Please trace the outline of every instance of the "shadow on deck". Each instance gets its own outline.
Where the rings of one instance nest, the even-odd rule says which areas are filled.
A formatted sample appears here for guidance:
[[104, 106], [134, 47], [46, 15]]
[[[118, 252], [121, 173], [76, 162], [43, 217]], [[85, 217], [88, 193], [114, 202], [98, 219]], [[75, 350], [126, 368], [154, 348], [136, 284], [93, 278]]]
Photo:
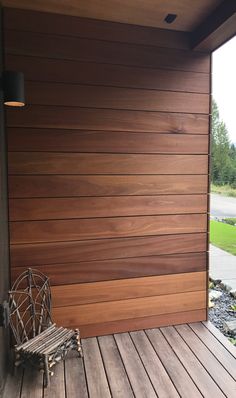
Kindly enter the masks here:
[[161, 398], [182, 397], [190, 398], [207, 397], [236, 397], [236, 348], [209, 322], [205, 322], [162, 328], [84, 339], [83, 343], [84, 359], [78, 358], [74, 355], [66, 359], [65, 363], [61, 363], [54, 368], [55, 372], [50, 385], [47, 389], [43, 389], [43, 375], [30, 369], [18, 372], [15, 377], [9, 376], [5, 390], [4, 398], [54, 398], [100, 398], [117, 397], [128, 398], [133, 397], [148, 398], [157, 397]]

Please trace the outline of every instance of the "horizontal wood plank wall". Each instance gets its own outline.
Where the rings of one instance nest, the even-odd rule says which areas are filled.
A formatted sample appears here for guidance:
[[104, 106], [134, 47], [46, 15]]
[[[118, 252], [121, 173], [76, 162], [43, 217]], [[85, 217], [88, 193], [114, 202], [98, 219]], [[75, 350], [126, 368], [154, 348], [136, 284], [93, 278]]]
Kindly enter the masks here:
[[201, 320], [206, 318], [207, 256], [207, 195], [208, 185], [210, 58], [207, 53], [193, 52], [188, 49], [188, 35], [183, 33], [21, 10], [5, 9], [4, 18], [5, 58], [6, 69], [23, 71], [26, 79], [26, 108], [7, 110], [9, 161], [9, 192], [12, 281], [28, 266], [34, 267], [49, 275], [52, 284], [54, 319], [66, 326], [80, 327], [84, 337], [102, 334]]

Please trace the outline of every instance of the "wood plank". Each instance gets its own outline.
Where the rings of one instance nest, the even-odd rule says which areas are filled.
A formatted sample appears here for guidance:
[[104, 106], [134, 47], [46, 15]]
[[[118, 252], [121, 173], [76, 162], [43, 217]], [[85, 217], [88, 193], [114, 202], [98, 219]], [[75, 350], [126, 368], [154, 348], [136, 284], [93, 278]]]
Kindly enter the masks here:
[[236, 383], [230, 375], [216, 358], [211, 352], [201, 341], [192, 330], [188, 325], [181, 325], [176, 327], [179, 333], [185, 341], [190, 347], [204, 367], [206, 368], [213, 379], [224, 392], [227, 397], [234, 397], [236, 392]]
[[91, 397], [97, 397], [110, 398], [111, 396], [108, 383], [105, 372], [97, 340], [96, 338], [91, 338], [82, 341], [83, 350], [84, 356], [84, 360], [86, 375], [88, 385], [89, 395]]
[[190, 320], [194, 322], [200, 321], [206, 319], [207, 313], [207, 309], [187, 311], [181, 312], [176, 313], [166, 314], [136, 318], [132, 318], [128, 319], [102, 323], [96, 324], [80, 325], [80, 331], [83, 337], [90, 337], [100, 335], [106, 335], [112, 333], [128, 332], [129, 331], [136, 330], [159, 327], [162, 326], [179, 324], [183, 323], [190, 322]]
[[[88, 18], [94, 18], [109, 21], [139, 25], [144, 26], [151, 26], [171, 29], [189, 32], [204, 18], [209, 15], [220, 2], [220, 0], [198, 0], [198, 3], [193, 2], [191, 5], [174, 0], [167, 4], [153, 1], [137, 4], [136, 0], [130, 0], [128, 5], [125, 0], [121, 0], [117, 3], [111, 3], [107, 1], [102, 4], [98, 1], [92, 3], [82, 0], [78, 4], [78, 0], [71, 0], [65, 3], [61, 1], [58, 5], [54, 0], [42, 1], [38, 1], [32, 4], [29, 0], [22, 0], [20, 4], [17, 0], [4, 0], [3, 4], [13, 7], [29, 8], [38, 11], [43, 11], [62, 14], [73, 15]], [[167, 25], [163, 17], [171, 10], [182, 17], [176, 19], [173, 25]]]
[[11, 261], [12, 267], [32, 266], [36, 266], [44, 264], [58, 264], [58, 261], [66, 263], [87, 261], [129, 258], [139, 256], [155, 256], [155, 255], [202, 252], [206, 251], [206, 233], [195, 233], [197, 234], [163, 235], [153, 237], [120, 238], [112, 239], [104, 239], [83, 241], [52, 243], [17, 245], [11, 245]]
[[60, 197], [95, 196], [93, 197], [102, 196], [153, 195], [180, 194], [205, 194], [207, 191], [207, 183], [208, 179], [207, 175], [154, 175], [134, 176], [130, 175], [122, 176], [69, 176], [59, 175], [47, 176], [29, 176], [9, 176], [9, 198], [27, 198]]
[[54, 308], [73, 305], [79, 305], [91, 303], [130, 299], [141, 297], [151, 297], [149, 296], [179, 293], [203, 290], [206, 284], [206, 272], [194, 272], [191, 273], [168, 275], [137, 278], [118, 280], [103, 282], [80, 284], [75, 284], [60, 286], [52, 286], [52, 290], [53, 304]]
[[174, 234], [182, 234], [200, 232], [206, 232], [207, 215], [203, 214], [193, 214], [189, 215], [172, 215], [128, 217], [120, 217], [97, 219], [82, 219], [78, 222], [77, 220], [28, 221], [10, 222], [10, 240], [11, 244], [37, 243], [46, 242], [66, 241], [108, 238], [129, 237], [140, 236]]
[[191, 311], [199, 309], [204, 309], [206, 306], [206, 291], [198, 291], [196, 292], [190, 292], [159, 296], [148, 297], [99, 303], [87, 304], [82, 305], [57, 308], [53, 308], [53, 317], [56, 323], [60, 324], [66, 327], [74, 327], [91, 324], [110, 322], [125, 319], [144, 317], [156, 315], [168, 314], [185, 311]]
[[8, 169], [9, 175], [17, 175], [32, 174], [36, 175], [51, 174], [70, 174], [80, 174], [84, 175], [89, 174], [95, 175], [102, 174], [116, 174], [120, 175], [151, 174], [207, 174], [208, 170], [208, 155], [178, 155], [124, 154], [87, 154], [69, 153], [15, 152], [10, 152], [8, 156]]
[[211, 322], [207, 321], [206, 322], [202, 322], [202, 323], [211, 333], [225, 348], [229, 352], [230, 352], [233, 357], [236, 358], [236, 347], [231, 343], [228, 340]]
[[[13, 11], [12, 28], [8, 27], [5, 19], [5, 53], [10, 63], [16, 61], [26, 73], [27, 106], [21, 112], [11, 109], [7, 111], [7, 122], [14, 149], [9, 155], [9, 172], [10, 176], [9, 193], [21, 214], [11, 225], [11, 245], [12, 277], [26, 265], [39, 267], [47, 273], [47, 267], [62, 283], [53, 287], [58, 292], [54, 310], [59, 323], [75, 326], [82, 325], [82, 334], [108, 330], [154, 324], [179, 318], [188, 320], [205, 319], [206, 311], [206, 194], [208, 182], [209, 84], [210, 54], [189, 51], [186, 46], [187, 34], [170, 32], [139, 27], [123, 26], [118, 24], [20, 11]], [[176, 254], [180, 256], [164, 259], [155, 257]], [[113, 396], [106, 379], [106, 394]], [[95, 393], [89, 391], [88, 395], [100, 396], [95, 387]], [[167, 41], [174, 35], [173, 43]], [[194, 199], [199, 194], [203, 200]], [[14, 134], [19, 136], [14, 143]], [[171, 282], [166, 284], [162, 281], [166, 279]], [[163, 301], [168, 295], [168, 303]], [[65, 385], [62, 390], [65, 397]]]
[[[204, 51], [210, 53], [214, 51], [219, 47], [224, 44], [235, 36], [236, 17], [236, 13], [235, 13], [227, 20], [216, 30], [203, 41], [198, 45], [197, 51]], [[233, 1], [231, 1], [232, 5]]]
[[85, 131], [44, 129], [20, 128], [8, 128], [8, 147], [9, 151], [20, 151], [24, 152], [28, 151], [57, 152], [73, 152], [114, 153], [144, 153], [199, 154], [208, 154], [208, 139], [207, 135], [147, 133], [123, 132], [119, 132], [109, 131], [105, 132], [99, 131]]
[[177, 357], [171, 347], [167, 342], [164, 337], [159, 330], [152, 329], [154, 330], [146, 330], [147, 335], [162, 363], [165, 368], [168, 372], [169, 376], [176, 388], [182, 398], [188, 398], [192, 396], [197, 397], [202, 397], [202, 395]]
[[92, 130], [113, 131], [153, 132], [170, 133], [208, 134], [209, 118], [207, 115], [195, 114], [186, 114], [176, 113], [121, 110], [97, 109], [66, 107], [47, 106], [33, 105], [28, 105], [26, 108], [22, 108], [20, 112], [12, 108], [6, 110], [7, 116], [7, 127], [20, 127], [60, 129]]
[[60, 398], [66, 398], [65, 384], [64, 375], [64, 362], [62, 361], [55, 365], [52, 370], [54, 373], [52, 377], [50, 379], [50, 383], [48, 387], [44, 389], [44, 393], [43, 398], [50, 398], [54, 396]]
[[117, 334], [114, 336], [119, 350], [131, 384], [134, 392], [135, 397], [139, 398], [143, 397], [148, 398], [153, 398], [157, 397], [157, 396], [138, 354], [135, 348], [129, 335], [124, 333], [122, 334]]
[[[209, 15], [195, 28], [191, 34], [191, 47], [194, 49], [207, 49], [212, 51], [233, 37], [236, 33], [234, 21], [236, 20], [231, 18], [235, 17], [236, 11], [236, 6], [235, 1], [231, 0], [221, 2], [210, 15]], [[218, 29], [227, 30], [228, 35], [222, 37], [219, 33], [218, 41], [215, 46], [211, 44], [210, 46], [205, 43], [212, 43], [212, 37], [213, 41]]]
[[155, 90], [134, 89], [100, 86], [81, 85], [75, 84], [55, 83], [30, 81], [26, 82], [27, 104], [37, 105], [85, 107], [92, 108], [116, 109], [156, 111], [165, 112], [180, 112], [196, 114], [198, 113], [205, 114], [209, 114], [209, 98], [208, 94], [191, 93]]
[[[90, 261], [86, 261], [74, 263], [62, 263], [49, 265], [37, 265], [37, 269], [38, 269], [49, 277], [51, 285], [63, 285], [75, 283], [80, 283], [101, 281], [122, 279], [125, 278], [134, 278], [155, 275], [161, 275], [206, 271], [206, 253], [188, 253], [186, 254], [180, 254], [155, 256], [141, 257], [125, 258], [112, 260]], [[12, 282], [27, 268], [22, 266], [20, 267], [12, 267], [11, 272]]]
[[143, 330], [136, 332], [132, 332], [131, 337], [139, 354], [151, 381], [159, 398], [175, 398], [179, 397], [179, 395], [160, 360]]
[[9, 202], [10, 221], [67, 219], [80, 218], [109, 217], [125, 216], [144, 215], [174, 214], [207, 213], [207, 195], [164, 195], [162, 196], [143, 196], [121, 197], [73, 198], [43, 198], [39, 199], [35, 198], [27, 199], [10, 199]]
[[47, 13], [36, 11], [4, 8], [4, 22], [5, 28], [9, 29], [60, 35], [67, 35], [86, 38], [113, 41], [134, 43], [135, 44], [144, 44], [156, 46], [189, 49], [189, 38], [187, 34], [183, 32], [166, 30], [141, 26], [134, 26], [130, 25], [104, 21], [100, 21], [93, 19], [76, 17], [64, 15], [59, 15], [57, 10], [57, 14]]
[[202, 324], [198, 323], [194, 324], [193, 322], [189, 325], [191, 328], [203, 342], [208, 348], [224, 367], [235, 380], [236, 380], [236, 361], [235, 359], [216, 338], [212, 336], [211, 332], [206, 329]]
[[155, 89], [186, 92], [209, 93], [210, 89], [209, 75], [204, 73], [155, 69], [149, 68], [148, 71], [144, 68], [116, 65], [102, 64], [65, 60], [15, 55], [6, 54], [5, 61], [6, 68], [10, 70], [20, 70], [24, 72], [25, 80], [75, 83], [121, 87]]
[[[25, 370], [24, 371], [23, 381], [22, 386], [20, 398], [27, 398], [29, 397], [32, 398], [44, 398], [43, 393], [43, 373], [42, 373], [35, 369], [31, 366], [27, 366]], [[58, 396], [58, 398], [61, 398], [61, 396]]]
[[123, 364], [115, 341], [113, 336], [104, 336], [98, 338], [100, 348], [103, 359], [104, 364], [111, 392], [112, 398], [123, 398], [124, 396], [128, 398], [134, 397], [125, 369]]
[[9, 373], [7, 376], [4, 389], [3, 392], [3, 398], [7, 398], [11, 397], [20, 398], [21, 394], [22, 383], [23, 375], [23, 369], [21, 368], [16, 368], [15, 373], [14, 375]]
[[58, 308], [71, 305], [75, 306], [79, 305], [103, 302], [107, 302], [130, 299], [165, 295], [197, 291], [202, 291], [206, 284], [206, 272], [195, 272], [190, 273], [171, 275], [167, 275], [150, 277], [126, 279], [113, 281], [84, 284], [75, 284], [60, 286], [52, 286], [52, 290], [53, 304], [54, 308]]
[[177, 332], [172, 326], [161, 328], [161, 331], [171, 347], [185, 368], [188, 372], [202, 394], [206, 398], [212, 398], [212, 396], [220, 397], [222, 398], [226, 396], [223, 393], [215, 383], [207, 371], [198, 360], [184, 341]]
[[65, 382], [66, 394], [66, 398], [88, 398], [88, 394], [84, 366], [82, 358], [78, 358], [78, 353], [74, 351], [69, 354], [66, 358], [65, 363]]
[[25, 55], [61, 59], [86, 61], [91, 62], [114, 64], [149, 67], [154, 68], [165, 68], [198, 72], [209, 73], [210, 63], [210, 58], [208, 54], [183, 50], [163, 48], [161, 46], [158, 51], [154, 51], [153, 46], [148, 46], [116, 42], [115, 46], [113, 42], [96, 40], [67, 36], [51, 35], [31, 32], [19, 31], [9, 30], [5, 29], [5, 50], [7, 54]]

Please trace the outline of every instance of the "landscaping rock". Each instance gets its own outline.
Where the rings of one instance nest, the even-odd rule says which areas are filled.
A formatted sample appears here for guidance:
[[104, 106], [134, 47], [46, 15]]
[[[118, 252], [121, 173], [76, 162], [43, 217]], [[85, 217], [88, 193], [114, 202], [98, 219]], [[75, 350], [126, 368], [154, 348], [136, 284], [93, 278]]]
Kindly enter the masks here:
[[231, 285], [229, 285], [228, 281], [224, 280], [222, 280], [220, 284], [220, 285], [222, 288], [223, 289], [227, 291], [227, 292], [231, 292], [232, 288]]
[[213, 308], [215, 305], [209, 298], [209, 305], [208, 303], [209, 308]]
[[234, 297], [235, 299], [236, 297], [236, 289], [230, 291], [230, 295]]
[[214, 307], [209, 308], [209, 320], [227, 337], [232, 337], [232, 336], [229, 332], [224, 329], [224, 323], [230, 321], [235, 320], [235, 318], [236, 314], [232, 311], [232, 307], [236, 305], [236, 301], [234, 297], [221, 287], [220, 284], [216, 286], [214, 290], [220, 291], [222, 294], [218, 299], [214, 301]]
[[[234, 271], [234, 278], [231, 277], [231, 279], [226, 279], [222, 280], [222, 283], [226, 286], [226, 290], [230, 291], [232, 290], [236, 290], [236, 286], [235, 269]], [[236, 267], [236, 263], [235, 261], [235, 265]]]
[[215, 300], [219, 299], [222, 295], [223, 294], [219, 291], [215, 290], [210, 290], [209, 293], [209, 299], [211, 300]]
[[229, 333], [231, 335], [236, 335], [236, 320], [232, 320], [230, 321], [226, 321], [223, 323], [223, 327], [226, 333]]
[[214, 286], [214, 282], [210, 280], [209, 283], [209, 289], [213, 289], [215, 285]]

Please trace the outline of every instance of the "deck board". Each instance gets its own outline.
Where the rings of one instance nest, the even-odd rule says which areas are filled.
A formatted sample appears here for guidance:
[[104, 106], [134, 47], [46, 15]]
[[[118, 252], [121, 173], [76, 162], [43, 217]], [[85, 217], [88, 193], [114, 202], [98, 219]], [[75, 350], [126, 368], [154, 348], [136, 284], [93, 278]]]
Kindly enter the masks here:
[[213, 380], [205, 368], [201, 364], [195, 356], [191, 350], [186, 344], [174, 327], [170, 326], [171, 327], [162, 328], [161, 331], [166, 339], [169, 343], [183, 365], [188, 372], [190, 376], [197, 386], [205, 398], [211, 398], [214, 396], [224, 398], [225, 396]]
[[236, 394], [236, 384], [234, 380], [217, 359], [195, 334], [192, 330], [188, 325], [181, 325], [176, 327], [177, 330], [183, 338], [188, 346], [191, 348], [195, 355], [197, 355], [198, 359], [209, 373], [214, 380], [222, 390], [228, 398], [235, 398]]
[[[43, 374], [39, 372], [31, 367], [29, 367], [25, 369], [23, 379], [21, 394], [21, 398], [43, 398]], [[57, 397], [60, 398], [62, 397]]]
[[151, 342], [157, 354], [160, 358], [163, 364], [175, 386], [179, 393], [182, 398], [187, 398], [191, 397], [198, 398], [202, 397], [202, 395], [184, 367], [176, 355], [172, 348], [168, 343], [162, 334], [160, 330], [157, 329], [147, 330], [147, 335]]
[[[43, 398], [50, 398], [54, 397], [61, 398], [66, 398], [65, 386], [64, 373], [64, 364], [65, 363], [61, 362], [56, 365], [53, 370], [54, 374], [52, 378], [51, 376], [50, 383], [48, 387], [49, 388], [44, 389], [44, 394]], [[26, 398], [31, 397], [30, 393]]]
[[[226, 339], [219, 329], [216, 328], [211, 322], [207, 321], [208, 322], [204, 322], [198, 323], [205, 326], [207, 330], [211, 332], [211, 333], [224, 347], [228, 352], [230, 352], [233, 357], [236, 358], [236, 347], [235, 347], [230, 343], [228, 339]], [[190, 324], [191, 326], [194, 324]]]
[[23, 378], [23, 370], [20, 368], [18, 368], [15, 372], [15, 374], [9, 374], [7, 379], [4, 391], [4, 398], [12, 397], [16, 398], [20, 398], [21, 394], [21, 390]]
[[97, 339], [95, 337], [93, 338], [83, 339], [83, 347], [85, 367], [88, 385], [88, 391], [90, 397], [96, 397], [111, 398], [110, 390], [109, 387], [101, 355], [99, 348]]
[[209, 322], [194, 323], [139, 331], [86, 339], [82, 341], [84, 354], [84, 358], [78, 358], [75, 352], [68, 355], [67, 359], [54, 368], [54, 375], [48, 388], [43, 390], [43, 376], [29, 368], [22, 372], [19, 368], [15, 376], [9, 375], [4, 394], [4, 398], [44, 398], [48, 397], [67, 398], [133, 398], [154, 397], [165, 398], [214, 397], [219, 398], [223, 397], [232, 398], [236, 396], [236, 383], [235, 379], [236, 359], [236, 348]]
[[137, 332], [132, 332], [131, 337], [135, 345], [136, 349], [139, 353], [141, 359], [148, 373], [157, 394], [159, 398], [175, 398], [180, 397], [173, 383], [169, 377], [159, 358], [156, 353], [146, 335], [144, 331], [139, 331]]
[[136, 398], [156, 398], [157, 396], [150, 380], [137, 351], [128, 333], [115, 334], [115, 339], [126, 369], [133, 390]]
[[236, 373], [235, 360], [229, 352], [225, 350], [224, 346], [219, 342], [215, 338], [213, 339], [209, 331], [207, 331], [205, 327], [203, 325], [199, 324], [191, 324], [189, 325], [192, 329], [212, 353], [220, 362], [235, 380], [236, 380]]
[[134, 397], [130, 383], [125, 369], [117, 346], [113, 336], [109, 335], [110, 336], [103, 336], [98, 338], [99, 343], [107, 376], [109, 383], [111, 391], [112, 397], [117, 398], [123, 398], [125, 393], [125, 398], [130, 398]]
[[66, 394], [66, 398], [88, 398], [88, 394], [86, 378], [85, 372], [84, 365], [83, 361], [79, 358], [75, 351], [70, 354], [65, 362], [65, 382]]

